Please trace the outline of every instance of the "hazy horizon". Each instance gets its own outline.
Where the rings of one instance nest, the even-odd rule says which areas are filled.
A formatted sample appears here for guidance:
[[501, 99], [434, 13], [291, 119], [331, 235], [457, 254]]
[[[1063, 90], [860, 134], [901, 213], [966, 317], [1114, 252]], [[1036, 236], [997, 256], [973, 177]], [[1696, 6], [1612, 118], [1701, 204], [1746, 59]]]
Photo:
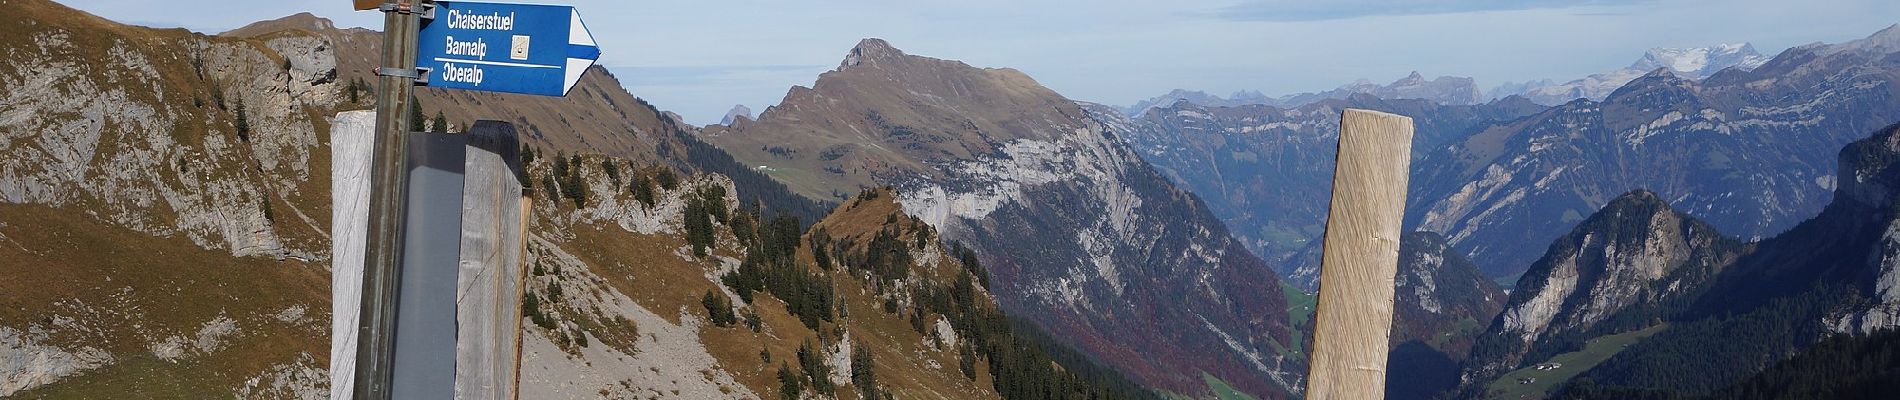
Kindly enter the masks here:
[[[1197, 90], [1223, 96], [1245, 89], [1273, 95], [1328, 90], [1361, 78], [1386, 84], [1415, 70], [1428, 77], [1465, 75], [1487, 90], [1501, 83], [1541, 79], [1568, 80], [1624, 67], [1652, 47], [1696, 47], [1749, 42], [1767, 57], [1803, 43], [1852, 41], [1900, 21], [1900, 2], [1865, 0], [1790, 2], [1767, 0], [1637, 0], [1435, 1], [1388, 4], [1367, 0], [1324, 2], [1277, 0], [1231, 0], [1060, 2], [975, 1], [956, 4], [883, 4], [859, 1], [823, 1], [794, 4], [754, 0], [722, 2], [666, 1], [648, 4], [579, 0], [563, 3], [576, 5], [603, 49], [601, 61], [636, 95], [699, 125], [715, 123], [736, 103], [758, 112], [778, 102], [792, 85], [810, 86], [819, 73], [832, 69], [861, 38], [879, 37], [912, 54], [963, 61], [976, 66], [1016, 68], [1071, 99], [1123, 106], [1176, 89]], [[172, 2], [88, 0], [63, 3], [107, 18], [140, 25], [185, 28], [211, 34], [304, 11], [333, 20], [340, 27], [380, 28], [380, 14], [354, 11], [342, 0], [297, 0], [254, 4], [207, 13]]]

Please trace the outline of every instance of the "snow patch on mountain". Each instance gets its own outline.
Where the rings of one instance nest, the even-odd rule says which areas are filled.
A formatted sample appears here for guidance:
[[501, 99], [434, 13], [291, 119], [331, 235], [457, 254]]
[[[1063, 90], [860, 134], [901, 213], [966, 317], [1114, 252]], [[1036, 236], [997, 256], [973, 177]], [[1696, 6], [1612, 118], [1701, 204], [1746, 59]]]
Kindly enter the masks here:
[[1695, 48], [1654, 48], [1647, 50], [1643, 56], [1626, 68], [1591, 75], [1559, 84], [1549, 80], [1544, 80], [1520, 83], [1509, 82], [1493, 87], [1488, 97], [1495, 100], [1517, 94], [1539, 104], [1554, 106], [1579, 98], [1601, 101], [1617, 89], [1650, 72], [1659, 69], [1668, 69], [1677, 76], [1689, 79], [1702, 79], [1728, 68], [1751, 70], [1767, 62], [1770, 58], [1758, 53], [1748, 42]]

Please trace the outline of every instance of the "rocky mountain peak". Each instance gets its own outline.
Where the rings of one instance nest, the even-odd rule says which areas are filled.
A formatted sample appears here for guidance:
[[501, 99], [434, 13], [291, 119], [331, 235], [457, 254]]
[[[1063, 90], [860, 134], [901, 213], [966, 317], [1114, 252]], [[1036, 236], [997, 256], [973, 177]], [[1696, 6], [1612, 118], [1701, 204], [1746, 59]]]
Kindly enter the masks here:
[[743, 104], [739, 104], [730, 109], [721, 120], [720, 124], [725, 125], [732, 125], [742, 120], [753, 120], [753, 115], [752, 110]]
[[1650, 215], [1667, 212], [1673, 212], [1669, 205], [1653, 192], [1646, 190], [1638, 189], [1623, 194], [1615, 198], [1602, 209], [1607, 212], [1612, 212], [1618, 215], [1627, 210], [1639, 210], [1641, 214]]
[[1682, 74], [1697, 76], [1707, 76], [1726, 68], [1733, 67], [1751, 69], [1762, 64], [1768, 59], [1759, 53], [1748, 43], [1736, 43], [1694, 48], [1654, 48], [1647, 50], [1643, 56], [1631, 65], [1629, 69], [1640, 71], [1667, 68]]
[[895, 59], [903, 57], [905, 53], [891, 45], [885, 40], [877, 38], [865, 38], [849, 51], [839, 68], [841, 70], [867, 63], [875, 65], [878, 61]]
[[1622, 332], [1646, 327], [1647, 319], [1625, 317], [1655, 312], [1682, 290], [1701, 286], [1745, 251], [1742, 243], [1722, 235], [1706, 224], [1672, 209], [1660, 196], [1646, 190], [1633, 190], [1617, 197], [1552, 244], [1546, 253], [1520, 278], [1505, 307], [1476, 346], [1492, 349], [1474, 356], [1460, 379], [1469, 382], [1488, 379], [1527, 360], [1540, 360], [1578, 344], [1579, 339], [1600, 332]]
[[1174, 89], [1166, 94], [1143, 100], [1122, 109], [1125, 116], [1138, 117], [1154, 109], [1171, 107], [1183, 102], [1216, 107], [1231, 107], [1258, 104], [1278, 104], [1277, 100], [1268, 97], [1261, 92], [1244, 90], [1235, 92], [1232, 96], [1225, 98], [1202, 91], [1179, 89]]
[[1417, 71], [1412, 71], [1409, 75], [1393, 83], [1395, 86], [1400, 85], [1416, 85], [1425, 82], [1425, 78]]
[[325, 32], [337, 30], [332, 20], [306, 12], [302, 12], [279, 18], [256, 22], [228, 31], [218, 34], [219, 36], [234, 37], [252, 37], [267, 33], [286, 31]]
[[1900, 52], [1900, 23], [1888, 27], [1865, 38], [1830, 46], [1824, 45], [1811, 45], [1805, 47], [1818, 47], [1822, 53], [1828, 54], [1853, 51], [1868, 51], [1881, 54]]
[[1696, 97], [1690, 88], [1691, 82], [1681, 77], [1670, 68], [1660, 67], [1645, 73], [1612, 92], [1604, 99], [1603, 103], [1616, 104], [1631, 104], [1647, 109], [1680, 108], [1698, 103]]
[[1521, 343], [1529, 344], [1547, 335], [1550, 330], [1586, 329], [1628, 307], [1644, 305], [1658, 295], [1644, 289], [1667, 278], [1706, 248], [1732, 242], [1700, 222], [1677, 212], [1655, 194], [1646, 190], [1635, 190], [1617, 197], [1550, 246], [1545, 255], [1524, 274], [1498, 322], [1504, 329], [1521, 335]]

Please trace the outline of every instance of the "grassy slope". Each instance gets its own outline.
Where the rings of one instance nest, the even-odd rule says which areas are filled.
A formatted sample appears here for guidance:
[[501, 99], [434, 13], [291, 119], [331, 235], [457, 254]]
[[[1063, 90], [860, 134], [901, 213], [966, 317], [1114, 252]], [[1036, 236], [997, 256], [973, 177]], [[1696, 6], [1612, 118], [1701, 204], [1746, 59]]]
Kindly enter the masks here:
[[[1507, 373], [1487, 386], [1487, 398], [1500, 399], [1533, 399], [1542, 398], [1559, 385], [1581, 374], [1622, 351], [1630, 345], [1666, 329], [1665, 323], [1640, 330], [1590, 339], [1584, 350], [1556, 355], [1549, 359], [1535, 364], [1558, 363], [1563, 365], [1558, 369], [1538, 371], [1532, 366]], [[1518, 385], [1517, 380], [1522, 378], [1535, 378], [1535, 383]]]
[[[23, 326], [54, 315], [78, 317], [82, 329], [65, 329], [48, 340], [62, 347], [93, 346], [111, 352], [118, 363], [15, 395], [21, 398], [187, 398], [228, 391], [291, 355], [308, 354], [319, 369], [328, 356], [328, 305], [312, 301], [328, 299], [328, 277], [322, 267], [298, 262], [255, 258], [235, 259], [226, 253], [202, 249], [181, 238], [157, 238], [100, 223], [90, 217], [47, 207], [0, 204], [0, 261], [0, 294], [0, 326]], [[192, 341], [204, 323], [224, 315], [237, 320], [238, 331], [226, 337], [213, 357], [197, 357], [194, 349], [177, 363], [158, 359], [140, 338], [180, 336]], [[302, 306], [305, 314], [288, 322], [266, 316]]]

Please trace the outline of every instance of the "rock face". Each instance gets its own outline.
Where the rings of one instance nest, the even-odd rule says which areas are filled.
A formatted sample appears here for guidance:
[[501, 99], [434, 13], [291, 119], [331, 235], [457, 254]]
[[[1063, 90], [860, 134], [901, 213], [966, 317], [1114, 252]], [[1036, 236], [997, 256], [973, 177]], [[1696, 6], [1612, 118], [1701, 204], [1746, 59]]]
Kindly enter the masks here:
[[907, 55], [881, 40], [867, 39], [851, 51], [838, 69], [821, 75], [813, 88], [797, 87], [753, 123], [706, 129], [702, 134], [748, 164], [786, 172], [775, 174], [798, 191], [818, 198], [857, 192], [860, 187], [895, 185], [905, 210], [940, 229], [946, 238], [971, 244], [995, 277], [993, 288], [1005, 310], [1029, 319], [1059, 339], [1149, 385], [1182, 393], [1208, 393], [1202, 373], [1224, 380], [1249, 393], [1271, 397], [1298, 386], [1301, 357], [1292, 343], [1279, 282], [1271, 270], [1242, 247], [1193, 195], [1173, 187], [1124, 143], [1122, 127], [1090, 116], [1120, 115], [1117, 109], [1071, 102], [1013, 69], [977, 69], [962, 63]]
[[[1478, 273], [1475, 267], [1446, 243], [1442, 236], [1428, 232], [1413, 232], [1405, 235], [1401, 240], [1399, 272], [1396, 280], [1397, 294], [1394, 325], [1403, 329], [1396, 329], [1393, 336], [1395, 342], [1417, 340], [1430, 342], [1437, 341], [1463, 324], [1488, 320], [1499, 313], [1507, 295], [1496, 283]], [[1447, 343], [1442, 346], [1447, 353], [1462, 354], [1469, 350], [1470, 343]]]
[[1756, 240], [1781, 232], [1821, 210], [1841, 178], [1834, 174], [1834, 149], [1900, 118], [1900, 62], [1875, 44], [1896, 28], [1866, 39], [1838, 45], [1816, 45], [1791, 49], [1753, 70], [1728, 69], [1700, 81], [1687, 80], [1666, 70], [1656, 70], [1630, 82], [1602, 101], [1576, 100], [1521, 120], [1490, 127], [1416, 159], [1415, 201], [1408, 206], [1408, 227], [1442, 233], [1491, 277], [1512, 277], [1540, 256], [1536, 249], [1514, 243], [1550, 241], [1619, 194], [1640, 188], [1652, 191], [1681, 210], [1731, 234]]
[[1427, 399], [1456, 386], [1458, 363], [1464, 360], [1482, 326], [1499, 312], [1506, 295], [1498, 285], [1478, 272], [1475, 266], [1449, 246], [1440, 235], [1428, 232], [1412, 232], [1401, 238], [1391, 349], [1387, 370], [1397, 372], [1388, 376], [1386, 397], [1392, 399]]
[[1515, 98], [1474, 106], [1449, 106], [1425, 100], [1390, 100], [1360, 93], [1345, 99], [1330, 99], [1295, 108], [1265, 106], [1213, 107], [1184, 103], [1156, 109], [1138, 118], [1126, 119], [1097, 113], [1096, 119], [1111, 122], [1144, 159], [1178, 185], [1198, 194], [1244, 245], [1276, 267], [1294, 284], [1310, 291], [1316, 286], [1319, 246], [1329, 197], [1340, 110], [1347, 108], [1362, 108], [1409, 115], [1416, 123], [1415, 159], [1484, 127], [1541, 112], [1544, 108]]
[[1502, 98], [1517, 94], [1540, 104], [1555, 106], [1581, 98], [1601, 101], [1618, 88], [1643, 75], [1663, 68], [1677, 75], [1690, 79], [1702, 79], [1728, 68], [1751, 70], [1767, 62], [1769, 58], [1759, 54], [1748, 42], [1697, 48], [1652, 48], [1629, 67], [1562, 83], [1546, 80], [1518, 83], [1507, 82], [1489, 91], [1491, 98]]
[[[1900, 213], [1900, 132], [1900, 126], [1895, 126], [1872, 138], [1855, 143], [1844, 150], [1840, 156], [1842, 183], [1836, 194], [1836, 207], [1845, 208], [1870, 216], [1862, 226], [1864, 234], [1871, 237], [1877, 234], [1878, 239], [1864, 250], [1866, 263], [1862, 268], [1847, 267], [1858, 279], [1864, 300], [1828, 314], [1823, 321], [1829, 331], [1840, 334], [1866, 334], [1900, 327], [1900, 219], [1894, 215]], [[1854, 255], [1846, 254], [1848, 261]]]
[[[321, 396], [326, 390], [318, 360], [324, 352], [321, 319], [304, 314], [327, 304], [310, 277], [324, 273], [327, 262], [327, 169], [312, 159], [323, 155], [320, 130], [339, 99], [333, 46], [300, 33], [253, 39], [209, 37], [184, 31], [127, 27], [43, 0], [0, 2], [0, 105], [0, 243], [0, 289], [9, 299], [0, 320], [0, 396], [57, 397], [86, 396], [47, 385], [78, 379], [91, 384], [91, 393], [121, 393], [136, 397], [245, 392], [291, 398]], [[150, 376], [183, 376], [204, 376], [167, 388], [122, 387]]]

